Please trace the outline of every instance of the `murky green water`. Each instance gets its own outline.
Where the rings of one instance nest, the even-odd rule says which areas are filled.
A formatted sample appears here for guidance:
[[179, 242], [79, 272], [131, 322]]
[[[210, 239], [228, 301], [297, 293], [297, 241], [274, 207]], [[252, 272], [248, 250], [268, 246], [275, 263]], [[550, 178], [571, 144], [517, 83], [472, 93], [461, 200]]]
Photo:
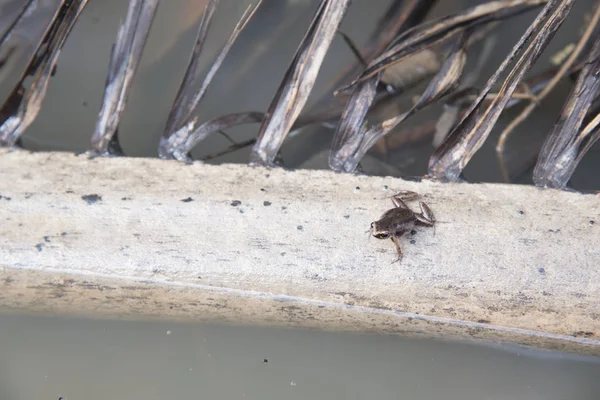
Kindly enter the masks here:
[[127, 321], [110, 321], [19, 316], [0, 316], [0, 400], [75, 399], [95, 400], [118, 399], [138, 400], [191, 399], [332, 399], [493, 400], [508, 399], [549, 400], [596, 400], [600, 395], [600, 359], [581, 358], [514, 347], [496, 347], [406, 339], [379, 335], [339, 334], [300, 330]]

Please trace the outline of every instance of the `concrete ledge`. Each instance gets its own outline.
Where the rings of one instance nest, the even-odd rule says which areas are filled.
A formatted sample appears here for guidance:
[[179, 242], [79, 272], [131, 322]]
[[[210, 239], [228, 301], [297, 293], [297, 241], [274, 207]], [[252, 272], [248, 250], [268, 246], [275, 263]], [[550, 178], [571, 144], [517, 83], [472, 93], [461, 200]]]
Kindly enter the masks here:
[[[404, 181], [400, 179], [335, 174], [329, 171], [282, 171], [236, 165], [214, 166], [135, 158], [94, 159], [63, 153], [2, 152], [0, 156], [0, 307], [4, 312], [37, 312], [98, 317], [167, 318], [389, 333], [410, 336], [494, 340], [600, 356], [600, 197], [513, 185], [467, 184]], [[402, 241], [405, 256], [401, 264], [391, 264], [396, 254], [392, 242], [369, 239], [366, 230], [392, 203], [387, 197], [397, 190], [412, 190], [422, 194], [439, 221], [435, 230], [423, 229]]]

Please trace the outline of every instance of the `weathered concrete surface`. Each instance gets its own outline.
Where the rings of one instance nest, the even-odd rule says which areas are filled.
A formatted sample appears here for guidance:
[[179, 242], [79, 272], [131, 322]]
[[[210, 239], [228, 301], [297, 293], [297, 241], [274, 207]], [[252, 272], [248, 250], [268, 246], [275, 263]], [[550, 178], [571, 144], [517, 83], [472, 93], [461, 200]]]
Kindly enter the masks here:
[[[519, 186], [475, 184], [452, 184], [336, 174], [328, 171], [284, 171], [229, 165], [220, 167], [147, 159], [91, 159], [66, 153], [0, 152], [0, 310], [134, 318], [145, 317], [224, 321], [403, 334], [422, 337], [471, 338], [506, 341], [600, 356], [600, 194], [585, 195]], [[405, 254], [402, 264], [392, 264], [396, 254], [392, 242], [367, 238], [369, 223], [393, 205], [387, 197], [396, 190], [413, 190], [422, 194], [439, 221], [435, 230], [424, 228], [402, 241]]]

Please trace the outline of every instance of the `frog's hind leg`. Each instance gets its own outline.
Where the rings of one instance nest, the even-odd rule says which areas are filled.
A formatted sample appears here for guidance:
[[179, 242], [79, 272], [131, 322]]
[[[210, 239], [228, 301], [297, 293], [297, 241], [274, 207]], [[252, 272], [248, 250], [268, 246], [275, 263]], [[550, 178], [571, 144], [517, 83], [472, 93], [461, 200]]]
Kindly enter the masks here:
[[403, 257], [403, 253], [401, 248], [399, 244], [398, 237], [396, 236], [392, 236], [391, 239], [395, 246], [397, 250], [398, 258], [393, 261], [392, 264], [398, 262], [400, 262]]
[[409, 208], [406, 204], [402, 199], [402, 198], [396, 196], [392, 196], [392, 201], [397, 208], [409, 209], [407, 208]]
[[384, 199], [392, 199], [392, 200], [396, 205], [396, 201], [394, 201], [394, 199], [398, 199], [407, 201], [414, 200], [420, 197], [418, 193], [410, 191], [395, 191], [395, 193], [391, 195], [388, 195], [381, 198]]
[[415, 213], [415, 216], [418, 221], [423, 224], [428, 226], [432, 226], [436, 223], [435, 217], [432, 211], [427, 205], [426, 203], [420, 202], [421, 213]]
[[398, 191], [397, 193], [392, 196], [392, 200], [395, 206], [399, 208], [403, 208], [408, 209], [408, 207], [405, 202], [406, 201], [414, 200], [420, 197], [418, 193], [410, 191]]
[[418, 223], [422, 225], [428, 226], [434, 228], [434, 236], [435, 234], [435, 221], [436, 223], [435, 217], [431, 209], [424, 202], [420, 202], [421, 213], [415, 213], [415, 217]]

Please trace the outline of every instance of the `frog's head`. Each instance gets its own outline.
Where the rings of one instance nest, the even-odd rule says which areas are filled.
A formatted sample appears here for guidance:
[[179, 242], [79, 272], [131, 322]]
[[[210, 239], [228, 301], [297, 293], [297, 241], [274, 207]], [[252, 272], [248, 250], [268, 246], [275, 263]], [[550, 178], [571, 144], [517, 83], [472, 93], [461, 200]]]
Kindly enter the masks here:
[[369, 232], [376, 238], [379, 239], [388, 239], [390, 236], [390, 232], [388, 228], [388, 227], [381, 226], [383, 225], [378, 221], [376, 221], [371, 223]]

